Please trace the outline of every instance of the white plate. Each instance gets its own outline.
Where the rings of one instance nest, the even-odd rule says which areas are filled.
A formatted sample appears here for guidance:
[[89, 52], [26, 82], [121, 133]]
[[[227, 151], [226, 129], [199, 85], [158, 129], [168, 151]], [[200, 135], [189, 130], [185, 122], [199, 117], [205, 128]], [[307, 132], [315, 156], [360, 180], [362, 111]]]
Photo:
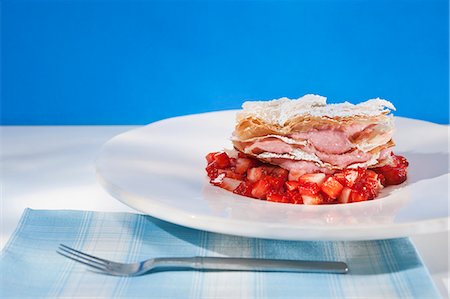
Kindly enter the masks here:
[[235, 111], [222, 111], [167, 119], [118, 135], [105, 144], [97, 160], [97, 171], [100, 182], [112, 195], [125, 204], [141, 212], [173, 223], [202, 230], [235, 235], [275, 239], [304, 240], [355, 240], [392, 238], [447, 230], [449, 221], [448, 196], [449, 168], [448, 126], [404, 118], [396, 118], [397, 133], [394, 137], [397, 144], [395, 153], [405, 155], [410, 163], [408, 181], [399, 186], [385, 188], [378, 199], [371, 201], [350, 204], [311, 206], [275, 203], [243, 197], [210, 185], [204, 169], [206, 165], [205, 157], [206, 153], [232, 147], [229, 138], [234, 127]]

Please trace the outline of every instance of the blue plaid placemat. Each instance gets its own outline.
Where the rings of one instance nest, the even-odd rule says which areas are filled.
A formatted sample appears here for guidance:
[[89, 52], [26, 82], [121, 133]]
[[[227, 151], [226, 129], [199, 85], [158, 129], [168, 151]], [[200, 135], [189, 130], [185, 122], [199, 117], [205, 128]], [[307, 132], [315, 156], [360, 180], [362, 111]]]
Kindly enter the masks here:
[[[0, 260], [0, 298], [22, 297], [27, 298], [180, 298], [377, 298], [441, 298], [409, 239], [349, 242], [276, 241], [216, 234], [182, 227], [147, 216], [125, 213], [113, 213], [74, 211], [52, 211], [27, 209], [24, 214], [15, 232], [2, 252]], [[341, 260], [348, 263], [351, 272], [345, 275], [301, 273], [235, 272], [213, 272], [191, 271], [158, 272], [138, 277], [117, 277], [98, 274], [88, 270], [85, 266], [58, 255], [55, 251], [60, 243], [103, 257], [119, 261], [132, 262], [152, 257], [175, 256], [223, 256], [292, 259], [321, 260]]]

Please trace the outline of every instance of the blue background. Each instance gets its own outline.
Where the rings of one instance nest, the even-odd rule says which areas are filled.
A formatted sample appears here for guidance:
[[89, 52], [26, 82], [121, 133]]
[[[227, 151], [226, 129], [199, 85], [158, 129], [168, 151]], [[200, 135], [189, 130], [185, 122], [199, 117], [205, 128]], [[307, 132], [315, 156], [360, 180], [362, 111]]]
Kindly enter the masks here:
[[297, 97], [307, 93], [326, 95], [331, 103], [348, 100], [354, 103], [374, 97], [386, 98], [397, 106], [397, 115], [444, 123], [449, 123], [449, 8], [446, 0], [417, 1], [159, 1], [23, 1], [3, 0], [1, 4], [1, 124], [144, 124], [171, 116], [240, 107], [243, 100], [277, 98], [282, 96]]

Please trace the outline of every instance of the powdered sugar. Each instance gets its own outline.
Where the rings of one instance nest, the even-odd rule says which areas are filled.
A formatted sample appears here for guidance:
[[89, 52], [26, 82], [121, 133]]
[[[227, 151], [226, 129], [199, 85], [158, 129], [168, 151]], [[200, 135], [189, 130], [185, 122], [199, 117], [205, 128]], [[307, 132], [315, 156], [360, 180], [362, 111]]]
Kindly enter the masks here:
[[301, 116], [326, 117], [330, 118], [341, 117], [350, 117], [358, 115], [363, 116], [375, 116], [388, 113], [395, 108], [392, 103], [386, 100], [378, 98], [372, 99], [355, 105], [351, 103], [347, 102], [336, 104], [327, 104], [324, 96], [308, 94], [297, 99], [291, 99], [284, 97], [279, 99], [268, 101], [248, 101], [243, 103], [243, 110], [237, 114], [237, 118], [240, 119], [252, 116], [260, 119], [269, 124], [277, 124], [282, 126], [290, 119], [294, 117]]

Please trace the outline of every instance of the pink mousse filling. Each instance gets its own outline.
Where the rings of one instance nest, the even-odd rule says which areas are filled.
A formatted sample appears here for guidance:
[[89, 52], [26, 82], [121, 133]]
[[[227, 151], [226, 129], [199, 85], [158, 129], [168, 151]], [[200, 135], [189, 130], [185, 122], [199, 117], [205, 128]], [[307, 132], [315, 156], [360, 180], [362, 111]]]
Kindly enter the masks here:
[[[307, 145], [297, 144], [290, 144], [282, 140], [275, 137], [263, 137], [252, 142], [248, 142], [242, 143], [245, 153], [256, 155], [265, 152], [277, 154], [291, 154], [296, 149], [300, 150], [306, 153], [316, 155], [321, 161], [342, 169], [356, 163], [364, 163], [370, 160], [373, 156], [371, 153], [365, 152], [355, 148], [348, 138], [353, 134], [360, 133], [358, 129], [364, 131], [368, 126], [357, 125], [359, 126], [352, 126], [343, 131], [334, 129], [315, 130], [307, 132], [299, 132], [286, 137], [296, 140], [297, 142], [308, 141]], [[319, 171], [326, 172], [326, 168], [318, 166], [316, 162], [303, 160], [297, 160], [290, 158], [281, 158], [275, 157], [265, 159], [267, 162], [278, 165], [288, 170], [295, 169], [303, 169], [309, 172], [315, 172]], [[379, 161], [388, 156], [391, 150], [387, 149], [380, 154]]]

